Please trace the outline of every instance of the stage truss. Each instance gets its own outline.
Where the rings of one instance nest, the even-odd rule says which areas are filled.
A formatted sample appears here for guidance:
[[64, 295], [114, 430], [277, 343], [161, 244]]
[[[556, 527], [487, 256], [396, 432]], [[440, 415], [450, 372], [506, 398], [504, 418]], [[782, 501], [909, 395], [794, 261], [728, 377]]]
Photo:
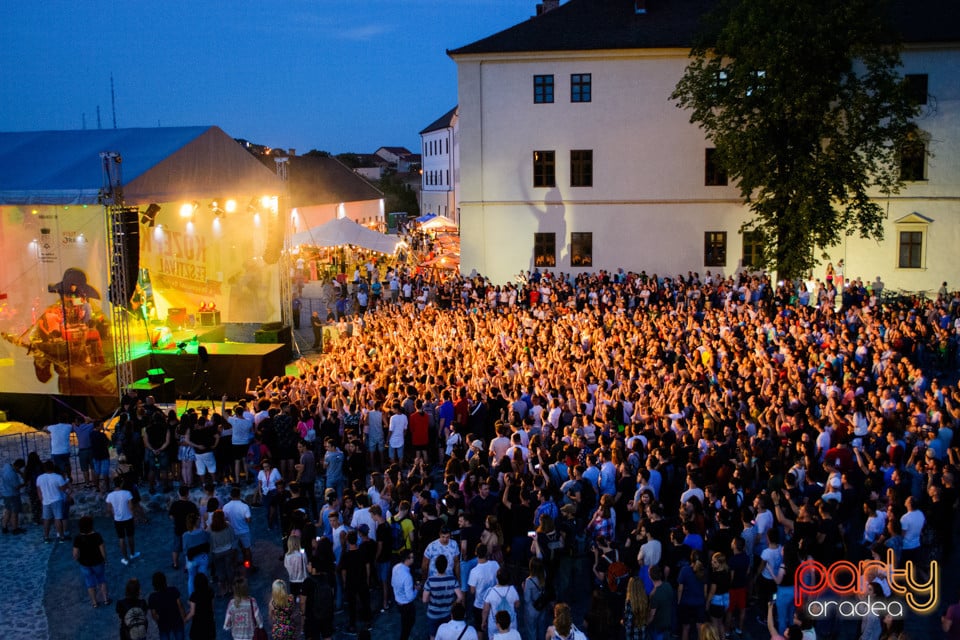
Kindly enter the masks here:
[[122, 158], [118, 152], [100, 152], [103, 171], [103, 188], [100, 195], [101, 202], [106, 208], [108, 251], [111, 267], [110, 292], [112, 335], [117, 381], [118, 396], [122, 398], [126, 391], [134, 382], [133, 365], [130, 344], [129, 313], [124, 304], [130, 300], [132, 294], [129, 284], [123, 274], [123, 265], [127, 264], [127, 249], [124, 237], [128, 231], [125, 222], [130, 213], [138, 209], [124, 206], [121, 168]]

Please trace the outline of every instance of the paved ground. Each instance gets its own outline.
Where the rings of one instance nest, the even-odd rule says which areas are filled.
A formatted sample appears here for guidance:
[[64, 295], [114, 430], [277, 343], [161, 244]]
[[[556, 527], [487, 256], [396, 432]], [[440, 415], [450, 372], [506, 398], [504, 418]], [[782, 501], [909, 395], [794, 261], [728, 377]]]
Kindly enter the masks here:
[[[72, 557], [71, 543], [43, 544], [41, 527], [28, 524], [28, 533], [21, 536], [4, 536], [2, 542], [8, 562], [0, 577], [0, 636], [5, 640], [34, 640], [48, 637], [52, 640], [101, 640], [119, 637], [119, 622], [113, 607], [93, 609], [89, 603], [78, 568]], [[171, 569], [170, 545], [173, 527], [163, 514], [153, 513], [149, 524], [137, 526], [136, 544], [143, 555], [126, 567], [119, 563], [119, 554], [111, 520], [104, 517], [96, 518], [95, 527], [105, 538], [108, 553], [107, 574], [109, 595], [115, 601], [122, 597], [126, 581], [133, 576], [139, 579], [145, 594], [150, 592], [151, 576], [157, 570], [165, 571], [169, 583], [186, 593], [186, 573]], [[251, 591], [261, 605], [266, 602], [272, 581], [278, 577], [287, 578], [282, 566], [280, 542], [275, 533], [266, 531], [264, 512], [256, 507], [253, 511], [254, 557], [261, 570], [250, 575]], [[373, 638], [396, 638], [399, 634], [399, 615], [394, 609], [376, 617]], [[217, 620], [221, 626], [228, 598], [216, 600]], [[426, 630], [421, 610], [414, 637], [425, 637]], [[347, 621], [344, 613], [337, 616], [338, 627], [346, 627]], [[230, 635], [221, 629], [216, 637], [228, 639]], [[338, 632], [337, 638], [350, 638], [349, 634]], [[151, 627], [151, 638], [156, 637], [156, 627]]]

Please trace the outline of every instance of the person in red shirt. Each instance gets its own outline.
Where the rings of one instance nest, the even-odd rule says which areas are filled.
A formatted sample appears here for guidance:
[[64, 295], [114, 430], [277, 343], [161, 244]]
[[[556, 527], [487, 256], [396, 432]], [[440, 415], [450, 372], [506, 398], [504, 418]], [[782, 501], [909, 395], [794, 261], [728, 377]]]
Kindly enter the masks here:
[[454, 422], [456, 426], [456, 430], [462, 435], [466, 433], [467, 424], [469, 415], [469, 405], [467, 399], [467, 393], [466, 388], [460, 387], [458, 394], [458, 399], [454, 405]]
[[430, 439], [429, 428], [429, 418], [423, 409], [423, 399], [417, 398], [415, 402], [415, 411], [408, 417], [411, 442], [414, 451], [415, 461], [421, 459], [425, 464], [429, 464], [428, 453]]

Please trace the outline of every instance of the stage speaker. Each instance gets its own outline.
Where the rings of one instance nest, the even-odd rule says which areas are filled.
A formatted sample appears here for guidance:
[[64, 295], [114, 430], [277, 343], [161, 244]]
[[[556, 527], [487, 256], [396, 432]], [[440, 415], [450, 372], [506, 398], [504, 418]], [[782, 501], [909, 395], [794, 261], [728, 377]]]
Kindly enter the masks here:
[[150, 383], [153, 384], [163, 383], [166, 376], [166, 372], [161, 368], [155, 368], [146, 370], [147, 377]]
[[254, 337], [256, 343], [267, 344], [281, 344], [285, 346], [282, 352], [284, 361], [289, 361], [292, 356], [292, 332], [290, 326], [281, 326], [278, 328], [269, 330], [264, 328], [255, 332]]
[[178, 329], [187, 324], [187, 312], [186, 308], [174, 308], [172, 307], [168, 309], [167, 320], [167, 326], [171, 328], [176, 328]]
[[[116, 251], [111, 263], [111, 282], [123, 281], [127, 300], [114, 300], [112, 287], [110, 293], [110, 302], [115, 305], [127, 306], [135, 291], [138, 281], [140, 257], [139, 224], [139, 210], [135, 207], [128, 207], [116, 214], [114, 230], [115, 236], [115, 243], [122, 244], [123, 252]], [[125, 260], [119, 259], [121, 254]]]

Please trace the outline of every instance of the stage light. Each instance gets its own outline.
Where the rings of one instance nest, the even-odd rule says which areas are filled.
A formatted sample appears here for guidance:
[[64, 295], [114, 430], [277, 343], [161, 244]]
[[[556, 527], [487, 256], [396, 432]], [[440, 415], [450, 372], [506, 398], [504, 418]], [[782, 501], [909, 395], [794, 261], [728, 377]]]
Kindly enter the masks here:
[[254, 224], [258, 226], [260, 225], [261, 221], [260, 215], [257, 211], [254, 215]]
[[148, 226], [149, 227], [154, 227], [156, 218], [161, 208], [157, 203], [151, 203], [141, 216], [140, 223]]
[[180, 208], [180, 217], [184, 218], [188, 218], [192, 217], [195, 211], [199, 206], [199, 202], [195, 202], [191, 203], [184, 203]]
[[221, 208], [219, 200], [214, 200], [210, 203], [209, 207], [214, 216], [218, 218], [224, 216], [225, 212], [223, 208]]
[[232, 199], [227, 199], [224, 206], [225, 211], [229, 214], [235, 213], [237, 206], [236, 200]]
[[186, 228], [185, 229], [187, 234], [193, 234], [194, 232], [194, 224], [192, 220], [188, 220], [186, 224]]

